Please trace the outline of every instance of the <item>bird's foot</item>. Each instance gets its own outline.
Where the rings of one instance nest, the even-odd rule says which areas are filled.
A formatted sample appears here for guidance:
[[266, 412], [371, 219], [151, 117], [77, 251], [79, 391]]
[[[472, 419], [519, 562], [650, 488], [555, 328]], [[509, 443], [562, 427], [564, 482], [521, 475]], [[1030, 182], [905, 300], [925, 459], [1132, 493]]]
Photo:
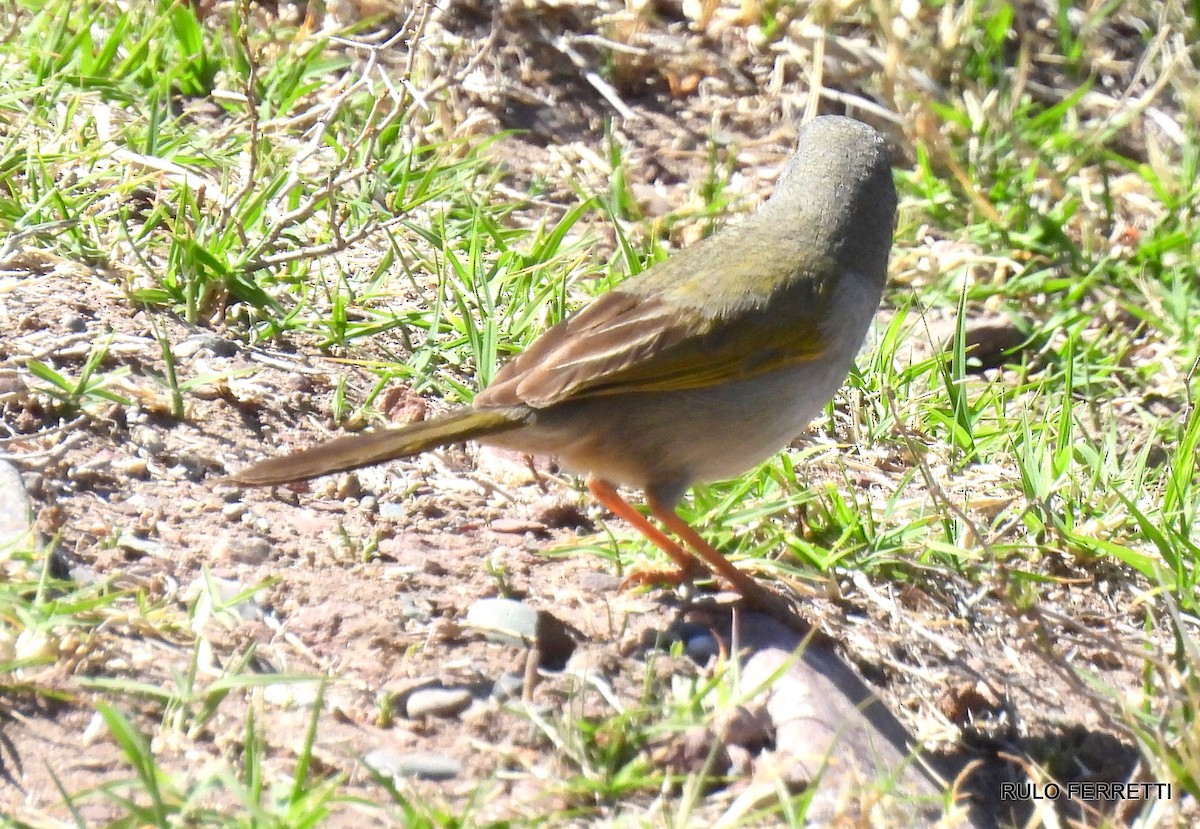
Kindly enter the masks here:
[[704, 568], [698, 566], [693, 568], [666, 568], [639, 570], [628, 573], [620, 585], [619, 590], [625, 591], [641, 588], [666, 587], [677, 588], [682, 585], [692, 583], [698, 579], [710, 575]]

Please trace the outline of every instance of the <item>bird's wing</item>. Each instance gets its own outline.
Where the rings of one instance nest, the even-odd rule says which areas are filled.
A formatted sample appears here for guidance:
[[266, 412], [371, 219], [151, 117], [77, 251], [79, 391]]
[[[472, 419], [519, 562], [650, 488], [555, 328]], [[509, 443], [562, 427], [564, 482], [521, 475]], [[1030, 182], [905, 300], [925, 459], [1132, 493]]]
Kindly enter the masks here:
[[675, 302], [616, 289], [602, 295], [579, 312], [554, 326], [498, 372], [492, 384], [477, 396], [475, 405], [482, 408], [525, 404], [539, 409], [570, 399], [635, 392], [687, 390], [755, 376], [795, 363], [818, 358], [828, 348], [828, 337], [819, 324], [829, 297], [824, 282], [798, 284], [793, 297], [772, 296], [769, 308], [729, 309], [711, 318]]

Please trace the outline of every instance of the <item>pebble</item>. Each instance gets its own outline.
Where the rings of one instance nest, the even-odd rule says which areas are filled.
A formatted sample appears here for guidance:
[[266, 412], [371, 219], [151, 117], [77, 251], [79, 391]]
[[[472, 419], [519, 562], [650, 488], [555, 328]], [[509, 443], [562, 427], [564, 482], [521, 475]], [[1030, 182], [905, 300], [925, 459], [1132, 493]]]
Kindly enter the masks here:
[[175, 345], [172, 350], [173, 354], [176, 358], [190, 358], [205, 350], [216, 357], [231, 357], [235, 355], [238, 349], [237, 345], [233, 342], [211, 334], [201, 334], [189, 338]]
[[465, 626], [481, 631], [490, 641], [521, 647], [537, 647], [539, 651], [539, 667], [551, 670], [561, 670], [575, 649], [575, 643], [567, 626], [551, 613], [534, 609], [519, 601], [501, 598], [480, 599], [470, 607], [466, 615]]
[[262, 537], [228, 533], [224, 533], [215, 541], [212, 554], [213, 558], [219, 561], [256, 565], [266, 562], [270, 558], [272, 551], [272, 546], [268, 540]]
[[165, 441], [157, 429], [143, 425], [133, 429], [131, 435], [131, 442], [153, 458], [165, 454], [166, 448]]
[[166, 558], [166, 551], [161, 543], [152, 539], [139, 537], [131, 530], [125, 530], [117, 537], [116, 546], [120, 549], [142, 556], [156, 558]]
[[0, 396], [10, 396], [16, 399], [24, 399], [28, 393], [28, 385], [16, 370], [8, 369], [0, 369]]
[[149, 478], [149, 465], [145, 458], [135, 456], [115, 460], [112, 465], [115, 471], [128, 477], [143, 480]]
[[48, 484], [46, 476], [39, 472], [29, 472], [25, 478], [25, 489], [28, 494], [35, 498], [48, 499], [51, 495], [51, 488]]
[[428, 780], [448, 780], [460, 776], [464, 770], [462, 764], [453, 758], [434, 752], [422, 751], [401, 753], [386, 749], [376, 749], [363, 756], [363, 762], [378, 774], [385, 777], [400, 778], [414, 778]]
[[717, 640], [708, 634], [686, 641], [685, 646], [685, 654], [701, 667], [706, 666], [713, 659], [720, 656], [720, 646]]
[[774, 724], [764, 704], [736, 705], [720, 716], [720, 733], [723, 741], [727, 744], [740, 746], [756, 753], [772, 743], [775, 737]]
[[551, 613], [541, 610], [538, 615], [538, 627], [537, 631], [539, 651], [539, 668], [555, 671], [563, 670], [568, 661], [577, 648], [568, 626]]
[[409, 695], [405, 704], [405, 715], [411, 719], [428, 716], [449, 717], [457, 716], [469, 706], [473, 698], [469, 690], [462, 688], [448, 688], [434, 687], [414, 691]]
[[356, 473], [350, 472], [338, 477], [335, 489], [335, 497], [339, 500], [344, 500], [352, 498], [358, 498], [362, 496], [364, 491], [360, 479]]
[[538, 626], [538, 612], [522, 602], [515, 600], [502, 598], [486, 598], [477, 601], [468, 609], [465, 622], [467, 626], [479, 629], [489, 640], [519, 646], [529, 646], [537, 642]]
[[399, 521], [404, 519], [408, 513], [406, 506], [400, 502], [381, 502], [378, 507], [378, 514], [380, 518]]
[[610, 573], [595, 571], [582, 573], [578, 580], [578, 586], [583, 592], [605, 593], [616, 592], [622, 584], [622, 578]]
[[197, 577], [185, 590], [183, 595], [190, 601], [196, 600], [196, 608], [193, 612], [194, 625], [204, 624], [218, 608], [222, 611], [236, 614], [245, 621], [257, 621], [263, 618], [264, 612], [252, 593], [234, 606], [230, 604], [235, 598], [244, 594], [246, 586], [239, 581], [210, 575], [206, 577], [202, 575]]
[[78, 314], [70, 313], [62, 318], [62, 325], [68, 331], [75, 333], [81, 333], [87, 330], [87, 320]]
[[498, 533], [515, 534], [531, 533], [537, 535], [545, 534], [547, 529], [546, 525], [538, 521], [527, 520], [507, 517], [503, 517], [492, 520], [489, 525], [490, 529]]
[[238, 521], [248, 510], [248, 506], [243, 502], [239, 501], [225, 504], [221, 510], [222, 516], [228, 520], [233, 521]]
[[431, 619], [431, 614], [428, 607], [420, 605], [411, 597], [403, 594], [400, 598], [400, 616], [405, 619], [420, 623], [428, 623]]
[[545, 507], [537, 513], [536, 518], [549, 528], [584, 529], [591, 529], [593, 526], [583, 511], [575, 503], [556, 503]]
[[315, 703], [318, 696], [318, 682], [306, 682], [304, 683], [280, 683], [263, 686], [262, 697], [266, 704], [282, 708], [294, 708], [311, 706]]
[[520, 673], [506, 671], [496, 678], [493, 687], [492, 694], [493, 698], [499, 701], [503, 701], [521, 696], [524, 689], [524, 676]]
[[701, 667], [707, 665], [710, 660], [719, 656], [721, 651], [720, 643], [709, 631], [705, 630], [694, 635], [684, 638], [684, 653]]
[[24, 543], [27, 538], [32, 544], [32, 508], [19, 472], [14, 466], [4, 461], [0, 461], [0, 549], [15, 543]]

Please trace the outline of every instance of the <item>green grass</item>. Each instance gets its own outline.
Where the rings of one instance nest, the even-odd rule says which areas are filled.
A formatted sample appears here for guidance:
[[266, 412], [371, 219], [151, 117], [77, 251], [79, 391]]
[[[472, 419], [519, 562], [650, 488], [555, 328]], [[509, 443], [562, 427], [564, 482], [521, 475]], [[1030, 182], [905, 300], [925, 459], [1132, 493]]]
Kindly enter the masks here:
[[[1195, 720], [1200, 418], [1200, 134], [1196, 98], [1200, 11], [1186, 3], [1014, 4], [976, 1], [922, 10], [899, 35], [895, 3], [862, 4], [828, 23], [831, 37], [864, 37], [894, 56], [869, 91], [903, 117], [906, 157], [896, 168], [902, 200], [888, 310], [843, 392], [812, 430], [823, 441], [795, 448], [735, 481], [696, 488], [682, 512], [741, 565], [782, 580], [849, 583], [848, 575], [920, 587], [953, 614], [964, 583], [1015, 618], [1046, 600], [1064, 570], [1140, 593], [1146, 637], [1174, 642], [1173, 653], [1145, 653], [1141, 696], [1095, 692], [1137, 742], [1151, 776], [1200, 798], [1200, 744]], [[683, 222], [718, 227], [739, 204], [729, 189], [733, 157], [711, 144], [707, 179], [692, 183], [699, 206], [647, 223], [626, 178], [626, 149], [614, 130], [595, 151], [613, 166], [607, 192], [583, 193], [530, 221], [534, 203], [500, 195], [498, 163], [512, 137], [454, 138], [406, 90], [385, 51], [256, 23], [238, 3], [222, 19], [198, 20], [194, 5], [144, 0], [121, 4], [55, 1], [4, 6], [0, 26], [11, 35], [0, 54], [0, 257], [34, 249], [102, 272], [158, 330], [170, 417], [182, 420], [199, 381], [180, 382], [161, 320], [176, 318], [258, 345], [292, 338], [372, 373], [373, 391], [357, 399], [340, 386], [332, 415], [343, 423], [370, 417], [383, 390], [400, 383], [427, 397], [467, 402], [504, 361], [588, 297], [667, 254], [664, 238]], [[86, 588], [52, 578], [47, 548], [6, 552], [0, 598], [0, 713], [65, 702], [91, 706], [123, 759], [110, 784], [60, 794], [76, 825], [87, 825], [80, 809], [101, 800], [119, 815], [104, 825], [311, 826], [352, 805], [408, 826], [481, 826], [470, 806], [461, 811], [378, 778], [379, 802], [363, 803], [345, 786], [349, 769], [329, 771], [312, 762], [324, 690], [289, 776], [266, 764], [261, 684], [243, 650], [217, 678], [199, 671], [205, 641], [198, 615], [225, 613], [99, 582]], [[711, 783], [703, 773], [670, 782], [646, 758], [660, 735], [713, 721], [731, 691], [721, 676], [705, 686], [648, 689], [636, 706], [597, 716], [581, 703], [554, 716], [530, 715], [570, 773], [558, 785], [569, 809], [539, 816], [548, 823], [613, 819], [615, 803], [647, 801], [673, 785], [680, 826]], [[136, 677], [39, 679], [39, 671], [97, 643], [119, 619], [147, 637], [183, 642], [188, 658], [166, 686]], [[30, 385], [66, 418], [134, 407], [109, 359], [110, 340], [94, 341], [73, 368], [30, 359]], [[202, 771], [160, 764], [155, 737], [195, 734], [235, 699], [245, 723], [240, 758]], [[984, 309], [1017, 317], [1024, 342], [985, 372], [965, 345], [967, 319]], [[656, 554], [620, 529], [610, 538], [585, 539], [580, 546], [626, 563]], [[801, 6], [763, 4], [763, 39], [774, 42]], [[929, 341], [927, 316], [958, 314], [949, 349]], [[1013, 34], [1023, 12], [1050, 21], [1051, 34]], [[805, 804], [785, 796], [769, 806], [799, 826]], [[1155, 111], [1175, 116], [1182, 143], [1154, 128]], [[595, 227], [614, 232], [611, 262], [596, 254]], [[1104, 54], [1112, 47], [1131, 65], [1114, 69]]]

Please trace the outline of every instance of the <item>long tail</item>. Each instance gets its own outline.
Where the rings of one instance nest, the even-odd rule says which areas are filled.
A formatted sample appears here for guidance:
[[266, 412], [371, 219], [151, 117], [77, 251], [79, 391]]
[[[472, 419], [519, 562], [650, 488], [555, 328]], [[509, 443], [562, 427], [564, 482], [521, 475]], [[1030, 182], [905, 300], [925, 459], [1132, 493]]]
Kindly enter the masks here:
[[279, 484], [362, 467], [417, 454], [436, 447], [520, 428], [527, 422], [519, 413], [511, 411], [481, 411], [467, 409], [443, 417], [410, 425], [345, 436], [305, 450], [261, 461], [228, 476], [227, 481], [256, 486]]

